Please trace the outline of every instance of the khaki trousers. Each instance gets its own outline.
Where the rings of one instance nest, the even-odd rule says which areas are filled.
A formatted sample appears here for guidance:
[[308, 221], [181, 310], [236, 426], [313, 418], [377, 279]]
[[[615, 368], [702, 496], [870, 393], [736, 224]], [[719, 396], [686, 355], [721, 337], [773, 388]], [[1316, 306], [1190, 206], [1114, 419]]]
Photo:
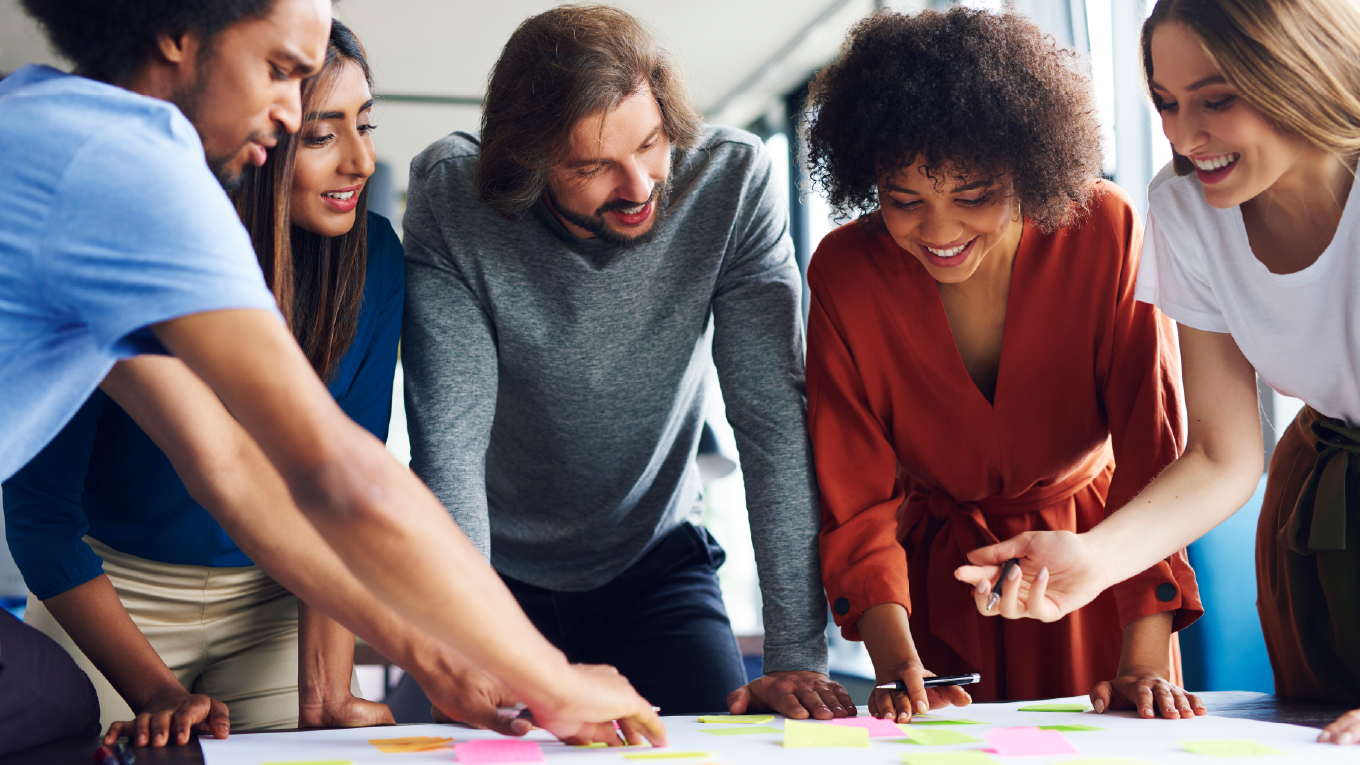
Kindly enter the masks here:
[[[298, 631], [296, 598], [255, 566], [222, 568], [160, 563], [117, 552], [89, 536], [84, 539], [103, 560], [104, 569], [130, 616], [183, 686], [192, 693], [208, 695], [227, 704], [233, 732], [294, 728], [298, 719]], [[24, 621], [52, 638], [68, 651], [93, 682], [99, 698], [103, 731], [113, 722], [134, 719], [135, 713], [73, 642], [42, 603], [30, 593]], [[357, 682], [351, 679], [352, 691], [358, 696]]]

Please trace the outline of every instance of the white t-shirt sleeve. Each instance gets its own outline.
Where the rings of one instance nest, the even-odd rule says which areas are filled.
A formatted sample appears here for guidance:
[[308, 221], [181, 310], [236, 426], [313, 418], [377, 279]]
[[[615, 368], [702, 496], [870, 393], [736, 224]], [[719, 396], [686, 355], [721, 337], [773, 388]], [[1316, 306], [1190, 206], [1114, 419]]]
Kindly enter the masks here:
[[[1174, 320], [1189, 327], [1206, 331], [1225, 333], [1230, 329], [1206, 275], [1207, 255], [1204, 248], [1215, 239], [1210, 220], [1197, 221], [1191, 210], [1177, 209], [1179, 200], [1165, 189], [1158, 189], [1155, 185], [1152, 190], [1135, 294], [1137, 300], [1153, 304]], [[1201, 198], [1199, 204], [1208, 206]]]
[[116, 127], [86, 146], [62, 179], [39, 257], [43, 285], [52, 304], [86, 324], [97, 345], [121, 356], [137, 352], [127, 344], [130, 335], [153, 324], [189, 314], [232, 308], [264, 309], [277, 313], [277, 305], [266, 285], [247, 234], [226, 194], [208, 169], [197, 136], [187, 121], [178, 117], [134, 138]]

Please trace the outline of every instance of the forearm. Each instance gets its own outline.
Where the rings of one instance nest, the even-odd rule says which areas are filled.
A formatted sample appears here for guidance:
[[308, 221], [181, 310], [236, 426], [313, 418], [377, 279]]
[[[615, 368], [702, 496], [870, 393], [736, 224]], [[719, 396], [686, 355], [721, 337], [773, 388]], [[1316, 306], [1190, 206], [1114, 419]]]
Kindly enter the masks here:
[[1129, 623], [1124, 629], [1120, 665], [1117, 675], [1129, 675], [1134, 668], [1153, 669], [1164, 678], [1172, 678], [1170, 643], [1174, 612], [1166, 611], [1141, 618]]
[[334, 620], [298, 599], [299, 658], [299, 702], [302, 707], [323, 705], [327, 700], [350, 695], [350, 682], [353, 670], [355, 638], [353, 633]]
[[867, 608], [858, 621], [857, 625], [876, 672], [880, 679], [893, 679], [895, 669], [904, 663], [920, 661], [910, 631], [909, 616], [905, 607], [897, 603], [884, 603]]
[[1215, 455], [1193, 446], [1170, 465], [1147, 487], [1127, 504], [1083, 536], [1097, 559], [1105, 562], [1106, 586], [1110, 586], [1135, 575], [1194, 541], [1230, 516], [1249, 499], [1259, 480], [1263, 456], [1255, 449], [1234, 449], [1225, 454]]
[[112, 685], [134, 711], [139, 710], [166, 688], [182, 689], [181, 684], [127, 613], [107, 576], [101, 575], [90, 581], [43, 601], [49, 611], [79, 648]]

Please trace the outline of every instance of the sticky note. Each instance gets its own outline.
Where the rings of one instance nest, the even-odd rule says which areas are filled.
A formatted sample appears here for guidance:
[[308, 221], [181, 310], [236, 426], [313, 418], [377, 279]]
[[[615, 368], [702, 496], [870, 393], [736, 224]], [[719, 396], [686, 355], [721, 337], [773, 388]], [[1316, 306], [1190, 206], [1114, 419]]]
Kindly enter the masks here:
[[762, 734], [778, 734], [782, 732], [780, 729], [768, 726], [759, 726], [755, 727], [746, 727], [711, 729], [701, 729], [701, 732], [717, 736], [751, 735]]
[[635, 760], [671, 759], [713, 757], [712, 753], [700, 751], [691, 751], [689, 752], [665, 752], [645, 753], [627, 754], [623, 755], [625, 759]]
[[1091, 708], [1083, 704], [1040, 704], [1020, 707], [1018, 711], [1027, 712], [1069, 712], [1080, 713], [1086, 711]]
[[378, 748], [383, 753], [401, 753], [425, 751], [450, 747], [456, 741], [452, 738], [428, 737], [421, 736], [417, 737], [391, 738], [387, 739], [371, 739], [367, 742]]
[[708, 715], [699, 717], [698, 722], [703, 723], [744, 724], [763, 724], [773, 721], [774, 715]]
[[787, 720], [785, 724], [783, 746], [788, 747], [837, 747], [866, 748], [870, 746], [868, 730], [864, 728]]
[[597, 742], [599, 741], [582, 744], [572, 744], [567, 746], [578, 748], [608, 748], [608, 744], [604, 742]]
[[867, 730], [870, 737], [901, 736], [904, 731], [898, 724], [892, 721], [870, 716], [863, 717], [837, 718], [826, 722], [826, 724], [863, 728]]
[[1041, 730], [1035, 727], [996, 728], [984, 736], [998, 754], [1005, 756], [1076, 754], [1080, 753], [1059, 732]]
[[923, 720], [913, 717], [910, 725], [914, 726], [919, 725], [987, 725], [992, 723], [960, 718], [961, 719], [931, 719]]
[[1273, 755], [1282, 755], [1286, 753], [1271, 748], [1252, 740], [1199, 740], [1195, 741], [1179, 741], [1188, 750], [1197, 754], [1225, 757], [1232, 756]]
[[946, 745], [964, 743], [981, 743], [981, 739], [958, 731], [947, 729], [922, 728], [922, 729], [908, 730], [909, 739], [895, 739], [894, 743], [909, 743], [928, 746]]
[[545, 758], [538, 744], [534, 742], [509, 739], [479, 739], [455, 744], [455, 754], [459, 763], [497, 763], [520, 762], [544, 762]]
[[1077, 724], [1069, 724], [1065, 725], [1050, 725], [1038, 726], [1042, 730], [1050, 730], [1062, 732], [1104, 731], [1107, 730], [1102, 728]]
[[957, 752], [918, 754], [908, 754], [901, 756], [905, 765], [998, 765], [998, 761], [982, 752], [970, 750]]

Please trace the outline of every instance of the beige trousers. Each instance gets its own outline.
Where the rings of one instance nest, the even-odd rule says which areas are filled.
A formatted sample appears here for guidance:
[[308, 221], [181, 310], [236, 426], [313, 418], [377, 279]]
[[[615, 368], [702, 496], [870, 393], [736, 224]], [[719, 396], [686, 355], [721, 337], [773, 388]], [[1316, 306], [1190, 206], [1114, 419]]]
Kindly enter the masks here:
[[[229, 709], [232, 731], [284, 729], [298, 726], [298, 623], [296, 598], [255, 566], [221, 568], [160, 563], [117, 552], [89, 536], [84, 539], [103, 560], [104, 569], [130, 616], [183, 686], [192, 693], [205, 694], [225, 703]], [[30, 593], [24, 621], [57, 641], [89, 676], [98, 694], [104, 731], [112, 722], [135, 719], [135, 713], [79, 649], [43, 605]], [[358, 696], [357, 680], [351, 680], [352, 690]]]

